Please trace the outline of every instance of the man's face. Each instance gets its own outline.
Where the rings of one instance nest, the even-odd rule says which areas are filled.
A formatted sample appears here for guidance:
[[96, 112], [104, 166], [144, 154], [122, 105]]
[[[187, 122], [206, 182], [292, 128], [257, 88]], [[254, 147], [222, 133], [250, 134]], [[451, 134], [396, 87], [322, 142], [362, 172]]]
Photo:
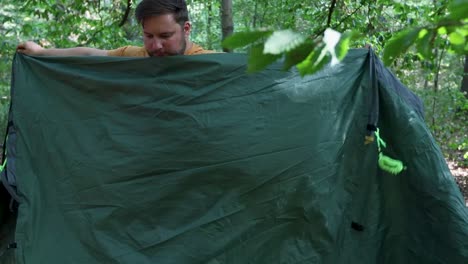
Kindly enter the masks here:
[[186, 49], [187, 39], [190, 32], [191, 26], [189, 22], [185, 22], [183, 27], [175, 21], [173, 14], [165, 14], [146, 18], [143, 22], [143, 39], [145, 48], [150, 56], [162, 56], [183, 55]]

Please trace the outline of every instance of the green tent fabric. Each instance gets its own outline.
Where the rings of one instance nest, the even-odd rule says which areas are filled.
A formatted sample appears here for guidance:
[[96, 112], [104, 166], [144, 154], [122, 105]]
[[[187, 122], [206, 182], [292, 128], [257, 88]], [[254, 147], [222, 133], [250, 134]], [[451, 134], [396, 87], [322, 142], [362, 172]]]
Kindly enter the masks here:
[[[12, 102], [7, 153], [9, 160], [3, 182], [16, 190], [18, 198], [18, 216], [10, 249], [3, 248], [3, 263], [133, 263], [183, 264], [188, 263], [224, 264], [269, 263], [360, 263], [468, 263], [468, 212], [461, 195], [439, 149], [424, 122], [420, 101], [391, 74], [372, 53], [364, 49], [351, 50], [342, 64], [328, 67], [314, 75], [301, 78], [295, 71], [281, 72], [281, 64], [275, 64], [256, 74], [246, 74], [246, 56], [242, 54], [215, 54], [159, 58], [55, 57], [29, 57], [17, 54], [13, 63]], [[407, 168], [397, 176], [379, 169], [376, 143], [364, 145], [364, 140], [377, 126], [387, 145], [384, 154], [402, 161]]]

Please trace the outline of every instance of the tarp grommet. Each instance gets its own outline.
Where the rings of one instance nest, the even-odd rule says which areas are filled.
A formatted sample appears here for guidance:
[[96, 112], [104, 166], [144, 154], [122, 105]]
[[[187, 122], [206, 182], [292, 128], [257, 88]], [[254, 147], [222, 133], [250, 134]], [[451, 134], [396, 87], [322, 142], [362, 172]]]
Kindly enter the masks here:
[[354, 222], [351, 223], [351, 228], [352, 228], [357, 231], [362, 231], [364, 230], [364, 226], [358, 223]]
[[11, 243], [7, 246], [7, 249], [16, 249], [17, 247], [17, 243], [15, 242]]

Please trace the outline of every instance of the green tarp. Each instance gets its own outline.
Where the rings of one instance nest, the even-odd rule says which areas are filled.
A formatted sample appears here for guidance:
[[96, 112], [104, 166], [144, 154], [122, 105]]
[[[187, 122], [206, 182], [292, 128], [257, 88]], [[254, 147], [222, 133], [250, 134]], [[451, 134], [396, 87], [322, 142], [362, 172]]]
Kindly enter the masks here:
[[[370, 51], [362, 49], [350, 51], [344, 62], [302, 79], [295, 71], [283, 72], [279, 63], [257, 74], [246, 74], [246, 56], [241, 54], [216, 54], [162, 58], [54, 57], [29, 57], [17, 54], [13, 63], [12, 102], [7, 158], [15, 160], [3, 181], [16, 188], [19, 202], [16, 229], [2, 260], [21, 264], [106, 263], [210, 264], [285, 263], [389, 263], [468, 263], [468, 211], [440, 151], [424, 122], [419, 100], [392, 75]], [[387, 144], [384, 153], [402, 161], [407, 168], [400, 174], [394, 176], [379, 169], [376, 143], [365, 145], [363, 140], [377, 127]]]

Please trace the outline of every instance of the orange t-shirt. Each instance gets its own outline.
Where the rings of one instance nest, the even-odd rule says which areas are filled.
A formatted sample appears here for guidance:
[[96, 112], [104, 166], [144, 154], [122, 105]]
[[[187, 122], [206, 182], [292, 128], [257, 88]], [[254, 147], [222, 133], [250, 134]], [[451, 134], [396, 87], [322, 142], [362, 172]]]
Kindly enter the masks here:
[[[116, 49], [107, 51], [107, 55], [110, 56], [133, 57], [147, 57], [149, 56], [145, 48], [144, 47], [130, 46], [127, 46]], [[190, 49], [189, 49], [183, 54], [186, 55], [195, 55], [202, 54], [215, 53], [215, 51], [209, 50], [205, 50], [200, 46], [194, 43], [193, 43]]]

